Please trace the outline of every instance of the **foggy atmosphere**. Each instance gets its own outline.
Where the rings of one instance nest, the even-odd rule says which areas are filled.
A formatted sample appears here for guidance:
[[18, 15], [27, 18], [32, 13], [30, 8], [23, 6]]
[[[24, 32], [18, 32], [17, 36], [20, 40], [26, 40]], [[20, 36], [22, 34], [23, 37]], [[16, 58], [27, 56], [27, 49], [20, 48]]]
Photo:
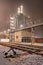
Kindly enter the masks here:
[[43, 0], [0, 0], [0, 65], [43, 65]]

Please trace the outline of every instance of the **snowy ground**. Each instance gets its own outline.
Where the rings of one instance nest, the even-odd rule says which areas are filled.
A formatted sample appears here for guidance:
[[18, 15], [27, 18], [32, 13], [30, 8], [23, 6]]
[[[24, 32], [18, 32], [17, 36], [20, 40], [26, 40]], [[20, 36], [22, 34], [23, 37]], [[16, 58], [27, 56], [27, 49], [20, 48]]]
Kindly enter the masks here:
[[[34, 55], [27, 54], [29, 53], [26, 54], [26, 52], [18, 51], [20, 50], [14, 50], [18, 53], [17, 54], [21, 55], [20, 54], [23, 56], [21, 56], [18, 58], [19, 57], [15, 58], [10, 58], [10, 62], [9, 59], [5, 58], [4, 57], [4, 53], [2, 53], [10, 48], [0, 46], [0, 65], [43, 65], [43, 57], [42, 56], [33, 54]], [[12, 53], [11, 51], [10, 53]], [[25, 55], [23, 55], [24, 53]]]

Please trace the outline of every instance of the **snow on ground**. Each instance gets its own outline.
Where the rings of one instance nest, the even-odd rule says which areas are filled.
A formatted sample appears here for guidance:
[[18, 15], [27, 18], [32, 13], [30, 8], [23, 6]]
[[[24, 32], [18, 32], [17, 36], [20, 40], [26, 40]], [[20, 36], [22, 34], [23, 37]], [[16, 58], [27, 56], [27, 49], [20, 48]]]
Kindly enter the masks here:
[[[16, 59], [18, 61], [13, 60], [11, 61], [8, 60], [10, 59], [4, 58], [4, 53], [3, 52], [8, 50], [9, 48], [1, 46], [0, 47], [0, 65], [43, 65], [43, 56], [33, 54], [33, 55], [28, 54], [26, 55], [21, 59], [20, 60], [20, 56], [18, 60], [17, 59], [18, 58], [13, 58], [11, 59]], [[25, 52], [23, 52], [19, 50], [14, 50], [18, 53], [16, 54], [22, 54], [20, 55], [25, 54], [27, 53]], [[10, 53], [12, 53], [11, 51]], [[21, 55], [21, 57], [22, 57], [22, 56]]]

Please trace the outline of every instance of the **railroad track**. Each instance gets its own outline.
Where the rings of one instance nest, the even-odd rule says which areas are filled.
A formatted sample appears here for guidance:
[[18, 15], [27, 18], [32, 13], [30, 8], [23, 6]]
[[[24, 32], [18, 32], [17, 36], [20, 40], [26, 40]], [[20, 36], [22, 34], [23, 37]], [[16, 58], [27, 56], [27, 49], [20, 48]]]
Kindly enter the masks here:
[[28, 52], [28, 53], [32, 54], [35, 53], [33, 54], [43, 55], [43, 46], [30, 45], [22, 44], [16, 43], [12, 44], [8, 43], [0, 43], [0, 45], [2, 45], [8, 47], [15, 49], [16, 49]]

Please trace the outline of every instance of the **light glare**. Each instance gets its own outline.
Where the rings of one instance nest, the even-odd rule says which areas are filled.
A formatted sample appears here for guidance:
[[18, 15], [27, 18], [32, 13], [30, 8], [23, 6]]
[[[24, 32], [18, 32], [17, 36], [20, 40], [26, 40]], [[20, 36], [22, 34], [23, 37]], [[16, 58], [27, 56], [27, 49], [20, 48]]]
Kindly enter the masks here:
[[23, 5], [20, 6], [21, 12], [22, 14], [23, 12]]
[[9, 21], [12, 23], [14, 23], [14, 21]]
[[20, 27], [21, 28], [24, 26], [21, 24]]
[[13, 20], [14, 18], [15, 17], [11, 17], [9, 18]]
[[18, 14], [20, 14], [20, 8], [18, 8]]

